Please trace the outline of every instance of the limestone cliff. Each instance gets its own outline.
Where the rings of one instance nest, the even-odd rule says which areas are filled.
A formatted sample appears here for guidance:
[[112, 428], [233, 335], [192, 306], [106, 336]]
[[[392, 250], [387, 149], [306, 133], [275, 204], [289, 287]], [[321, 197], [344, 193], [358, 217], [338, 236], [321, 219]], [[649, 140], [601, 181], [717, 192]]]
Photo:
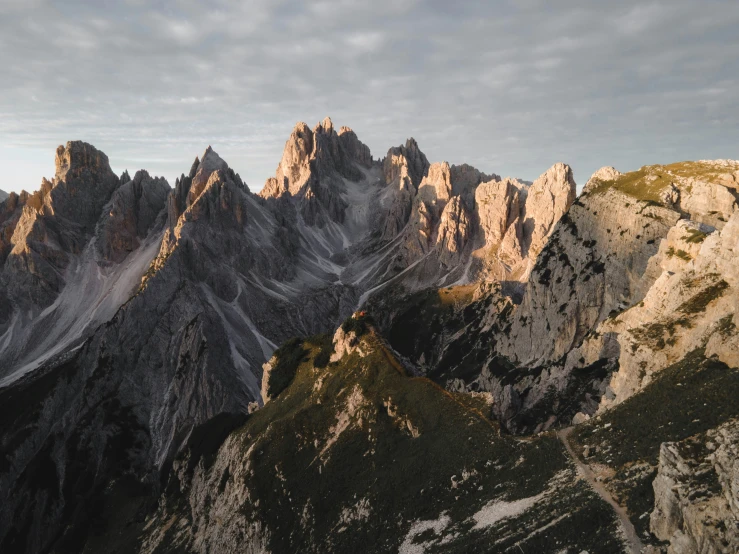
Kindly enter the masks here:
[[655, 505], [650, 517], [650, 528], [658, 538], [669, 543], [666, 552], [670, 554], [689, 554], [699, 552], [730, 552], [739, 550], [739, 530], [736, 523], [739, 519], [739, 464], [737, 460], [739, 453], [739, 423], [735, 419], [709, 432], [689, 438], [677, 443], [662, 443], [660, 451], [658, 472], [654, 482]]

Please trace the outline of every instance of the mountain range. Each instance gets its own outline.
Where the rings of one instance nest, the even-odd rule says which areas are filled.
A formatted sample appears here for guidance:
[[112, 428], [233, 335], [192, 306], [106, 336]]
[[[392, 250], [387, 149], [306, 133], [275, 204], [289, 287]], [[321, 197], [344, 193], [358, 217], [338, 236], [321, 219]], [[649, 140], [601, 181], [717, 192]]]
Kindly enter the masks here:
[[739, 337], [735, 325], [739, 280], [733, 257], [739, 248], [739, 161], [719, 160], [656, 165], [623, 174], [608, 166], [594, 173], [578, 196], [571, 167], [558, 162], [532, 183], [483, 173], [468, 165], [429, 162], [413, 138], [376, 160], [353, 131], [327, 119], [312, 128], [300, 122], [289, 136], [276, 172], [256, 195], [210, 146], [172, 186], [146, 171], [114, 175], [106, 155], [85, 142], [70, 142], [56, 149], [55, 176], [33, 193], [10, 193], [0, 206], [0, 551], [7, 552], [639, 552], [729, 552], [739, 550], [739, 422]]

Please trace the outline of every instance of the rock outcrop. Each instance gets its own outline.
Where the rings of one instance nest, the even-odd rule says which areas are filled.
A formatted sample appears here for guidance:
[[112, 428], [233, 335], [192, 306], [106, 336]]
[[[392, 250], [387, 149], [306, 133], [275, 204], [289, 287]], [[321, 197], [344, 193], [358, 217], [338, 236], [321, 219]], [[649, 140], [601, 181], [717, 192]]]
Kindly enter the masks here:
[[90, 145], [82, 142], [71, 142], [57, 149], [55, 178], [51, 181], [44, 179], [40, 189], [34, 193], [11, 194], [3, 204], [0, 216], [0, 259], [3, 263], [0, 273], [0, 330], [7, 340], [0, 341], [0, 379], [32, 369], [47, 359], [80, 342], [99, 325], [108, 320], [135, 291], [146, 268], [156, 252], [152, 245], [161, 229], [161, 221], [157, 222], [169, 190], [168, 184], [162, 179], [152, 179], [145, 173], [139, 173], [133, 181], [126, 174], [120, 179], [110, 169], [107, 157]]
[[342, 127], [338, 133], [334, 129], [332, 121], [327, 118], [312, 130], [304, 123], [297, 124], [285, 146], [282, 159], [277, 169], [275, 177], [268, 179], [261, 193], [263, 198], [279, 198], [287, 193], [298, 201], [299, 210], [307, 224], [322, 227], [330, 221], [343, 223], [348, 204], [342, 196], [346, 191], [345, 180], [356, 182], [364, 177], [362, 169], [368, 170], [374, 165], [368, 147], [360, 142], [355, 133], [347, 127]]
[[138, 249], [142, 242], [147, 236], [161, 214], [170, 190], [168, 183], [162, 178], [153, 178], [143, 169], [135, 174], [134, 178], [121, 185], [115, 192], [107, 208], [109, 214], [98, 227], [97, 247], [102, 257], [115, 263], [120, 263], [132, 252]]
[[[493, 245], [484, 247], [488, 258], [507, 260], [508, 272], [488, 272], [502, 282], [504, 289], [490, 297], [490, 308], [470, 305], [468, 318], [452, 331], [444, 331], [445, 341], [438, 350], [450, 352], [425, 368], [452, 390], [483, 390], [492, 393], [502, 421], [514, 432], [541, 430], [559, 422], [581, 421], [643, 389], [660, 370], [683, 359], [689, 353], [700, 348], [730, 365], [737, 365], [739, 348], [733, 330], [736, 299], [734, 272], [728, 261], [736, 255], [735, 216], [727, 214], [733, 204], [726, 202], [722, 212], [706, 209], [714, 199], [733, 197], [733, 173], [727, 178], [725, 167], [735, 167], [729, 162], [701, 162], [649, 167], [624, 175], [609, 167], [595, 173], [578, 198], [541, 241], [547, 229], [521, 223], [527, 213], [540, 213], [538, 220], [549, 221], [543, 213], [557, 214], [566, 209], [567, 192], [575, 190], [565, 167], [554, 167], [527, 190], [508, 181], [484, 183], [476, 188], [476, 220]], [[506, 280], [528, 275], [523, 295]], [[544, 244], [534, 263], [522, 254], [536, 244]], [[501, 293], [508, 293], [515, 305], [500, 309]], [[560, 205], [542, 190], [559, 190]], [[464, 352], [463, 363], [448, 360]], [[685, 201], [699, 193], [705, 201]], [[528, 194], [523, 208], [519, 207], [524, 189]], [[538, 212], [537, 197], [546, 208]]]
[[665, 552], [669, 554], [689, 554], [701, 552], [739, 552], [739, 486], [739, 424], [735, 419], [716, 429], [677, 443], [663, 443], [660, 450], [658, 473], [654, 481], [655, 506], [650, 518], [651, 531], [661, 540], [670, 543]]
[[568, 211], [576, 196], [576, 185], [573, 178], [571, 168], [563, 163], [557, 163], [534, 182], [528, 190], [527, 196], [522, 215], [522, 227], [524, 255], [533, 261], [538, 255], [555, 225], [564, 214]]
[[51, 304], [65, 285], [64, 274], [72, 255], [80, 254], [93, 233], [103, 207], [110, 199], [114, 191], [119, 185], [119, 180], [111, 170], [106, 156], [88, 144], [76, 141], [57, 148], [55, 164], [56, 168], [55, 177], [51, 182], [44, 180], [39, 192], [31, 196], [26, 200], [10, 241], [13, 246], [5, 262], [3, 273], [4, 282], [9, 294], [26, 308], [30, 306], [46, 307]]

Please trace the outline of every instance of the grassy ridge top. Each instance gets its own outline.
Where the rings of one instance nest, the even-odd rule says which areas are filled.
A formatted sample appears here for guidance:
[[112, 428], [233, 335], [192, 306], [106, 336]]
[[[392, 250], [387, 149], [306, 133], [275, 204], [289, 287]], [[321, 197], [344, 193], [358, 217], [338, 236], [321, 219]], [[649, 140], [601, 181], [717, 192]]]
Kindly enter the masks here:
[[621, 192], [641, 201], [661, 203], [660, 193], [672, 183], [680, 189], [681, 181], [696, 180], [701, 180], [710, 182], [716, 180], [731, 170], [735, 170], [739, 167], [729, 167], [707, 161], [685, 161], [666, 165], [658, 165], [645, 166], [635, 171], [623, 174], [615, 179], [598, 181], [589, 189], [588, 194], [601, 194], [611, 189]]
[[[322, 340], [304, 339], [303, 353], [292, 380], [282, 392], [231, 434], [218, 456], [228, 456], [228, 470], [211, 478], [221, 483], [220, 494], [249, 498], [240, 508], [248, 521], [259, 521], [269, 532], [269, 550], [277, 552], [305, 551], [364, 552], [410, 551], [441, 552], [542, 552], [569, 545], [576, 550], [600, 548], [599, 552], [620, 552], [613, 513], [577, 476], [557, 437], [551, 434], [523, 440], [502, 434], [484, 397], [450, 393], [428, 379], [408, 376], [396, 368], [399, 363], [372, 329], [361, 338], [354, 353], [320, 368], [314, 362], [325, 347]], [[223, 466], [213, 462], [208, 471], [223, 471]], [[497, 517], [499, 509], [509, 510], [507, 517]]]

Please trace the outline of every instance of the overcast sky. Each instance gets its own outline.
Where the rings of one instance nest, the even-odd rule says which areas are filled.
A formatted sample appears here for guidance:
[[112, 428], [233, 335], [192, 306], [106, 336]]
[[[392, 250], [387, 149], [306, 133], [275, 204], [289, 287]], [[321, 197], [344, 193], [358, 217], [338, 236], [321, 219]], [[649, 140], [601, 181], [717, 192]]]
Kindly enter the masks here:
[[0, 164], [0, 190], [37, 189], [42, 176], [52, 177], [55, 146], [79, 138], [106, 152], [116, 173], [144, 168], [173, 182], [209, 144], [257, 191], [277, 167], [285, 141], [298, 120], [312, 125], [330, 114], [336, 126], [350, 125], [378, 158], [412, 135], [431, 161], [467, 162], [483, 170], [532, 180], [558, 160], [572, 164], [579, 186], [599, 167], [612, 164], [621, 171], [684, 159], [739, 158], [739, 4], [736, 0], [602, 1], [559, 1], [343, 0], [309, 1], [255, 0], [239, 1], [94, 0], [84, 1], [0, 0]]

